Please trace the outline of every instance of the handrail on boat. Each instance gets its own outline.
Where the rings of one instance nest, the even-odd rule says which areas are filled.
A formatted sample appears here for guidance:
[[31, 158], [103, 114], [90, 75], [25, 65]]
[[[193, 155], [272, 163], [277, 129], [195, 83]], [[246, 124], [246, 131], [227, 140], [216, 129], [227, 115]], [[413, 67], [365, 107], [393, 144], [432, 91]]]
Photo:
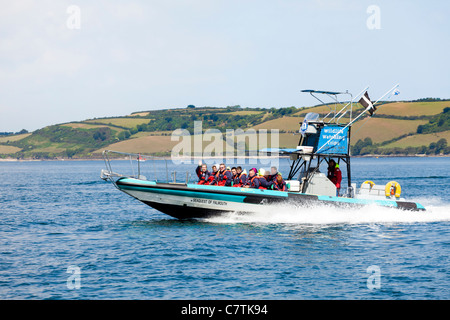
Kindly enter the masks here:
[[[164, 160], [166, 173], [165, 175], [166, 181], [162, 182], [171, 183], [177, 183], [177, 172], [173, 170], [170, 174], [170, 177], [172, 177], [172, 182], [169, 180], [169, 170], [167, 162], [167, 158], [148, 155], [140, 153], [132, 153], [109, 150], [104, 150], [102, 153], [103, 158], [105, 163], [106, 169], [101, 171], [101, 178], [104, 180], [108, 180], [115, 184], [115, 180], [113, 178], [123, 177], [127, 177], [132, 178], [143, 180], [147, 180], [146, 176], [141, 174], [142, 169], [141, 162], [145, 161]], [[127, 175], [114, 172], [111, 163], [112, 160], [130, 160], [130, 167], [133, 174]], [[186, 177], [185, 184], [189, 183], [189, 181], [192, 175], [189, 171], [186, 171]], [[159, 181], [158, 180], [156, 172], [156, 167], [153, 165], [154, 172], [153, 173], [155, 181]], [[125, 156], [121, 158], [117, 157], [112, 158], [109, 154], [114, 154], [118, 156]], [[136, 160], [137, 162], [135, 165], [132, 160]], [[148, 173], [152, 174], [151, 172]]]

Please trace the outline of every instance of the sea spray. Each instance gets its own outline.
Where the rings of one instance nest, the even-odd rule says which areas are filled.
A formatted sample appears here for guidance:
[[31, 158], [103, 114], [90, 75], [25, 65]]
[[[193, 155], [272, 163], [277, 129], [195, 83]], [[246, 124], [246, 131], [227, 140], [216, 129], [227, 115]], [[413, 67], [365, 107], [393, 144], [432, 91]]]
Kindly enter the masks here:
[[307, 224], [318, 225], [343, 224], [404, 223], [429, 222], [442, 221], [450, 221], [450, 204], [441, 202], [435, 199], [431, 201], [425, 201], [422, 199], [421, 203], [425, 203], [426, 211], [409, 211], [392, 208], [381, 207], [374, 205], [369, 205], [362, 208], [346, 207], [335, 207], [323, 205], [311, 205], [307, 207], [286, 204], [282, 205], [268, 205], [262, 206], [258, 212], [253, 213], [227, 212], [220, 216], [204, 220], [215, 223], [251, 223], [274, 224]]

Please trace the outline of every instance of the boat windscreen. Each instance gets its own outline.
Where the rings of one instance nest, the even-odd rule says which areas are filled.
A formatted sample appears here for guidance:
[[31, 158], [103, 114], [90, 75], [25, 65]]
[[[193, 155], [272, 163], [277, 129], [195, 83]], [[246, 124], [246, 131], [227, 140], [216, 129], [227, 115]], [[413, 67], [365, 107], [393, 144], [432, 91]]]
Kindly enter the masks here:
[[307, 113], [304, 119], [304, 121], [310, 122], [314, 122], [318, 120], [320, 116], [318, 113], [317, 113], [309, 112], [311, 113]]

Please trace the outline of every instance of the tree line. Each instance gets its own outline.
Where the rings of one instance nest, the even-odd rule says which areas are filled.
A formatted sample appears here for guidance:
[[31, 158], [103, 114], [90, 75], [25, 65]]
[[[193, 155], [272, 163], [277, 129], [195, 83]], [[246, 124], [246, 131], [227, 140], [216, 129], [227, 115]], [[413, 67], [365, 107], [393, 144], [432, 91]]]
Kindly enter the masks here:
[[359, 155], [367, 155], [371, 154], [382, 155], [415, 155], [419, 154], [434, 155], [439, 155], [441, 154], [446, 155], [450, 154], [450, 148], [446, 139], [442, 138], [436, 142], [431, 142], [428, 146], [424, 145], [416, 147], [410, 146], [404, 148], [398, 147], [389, 148], [383, 147], [379, 145], [373, 144], [372, 139], [368, 137], [363, 140], [359, 139], [356, 144], [351, 147], [351, 154], [356, 156]]

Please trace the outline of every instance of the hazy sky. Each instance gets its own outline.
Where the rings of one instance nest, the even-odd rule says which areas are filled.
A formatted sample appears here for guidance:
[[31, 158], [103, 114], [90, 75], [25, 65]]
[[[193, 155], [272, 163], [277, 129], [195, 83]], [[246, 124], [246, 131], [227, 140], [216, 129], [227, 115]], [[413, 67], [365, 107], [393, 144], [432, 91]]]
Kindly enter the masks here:
[[0, 131], [34, 130], [52, 124], [98, 117], [126, 115], [136, 111], [175, 107], [240, 105], [244, 107], [268, 107], [309, 106], [317, 103], [310, 95], [300, 93], [300, 89], [347, 90], [355, 94], [368, 85], [371, 97], [376, 98], [399, 82], [401, 94], [397, 99], [408, 100], [426, 97], [450, 98], [450, 1], [377, 1], [350, 0], [282, 1], [215, 0], [114, 1], [55, 0], [51, 1], [0, 0]]

